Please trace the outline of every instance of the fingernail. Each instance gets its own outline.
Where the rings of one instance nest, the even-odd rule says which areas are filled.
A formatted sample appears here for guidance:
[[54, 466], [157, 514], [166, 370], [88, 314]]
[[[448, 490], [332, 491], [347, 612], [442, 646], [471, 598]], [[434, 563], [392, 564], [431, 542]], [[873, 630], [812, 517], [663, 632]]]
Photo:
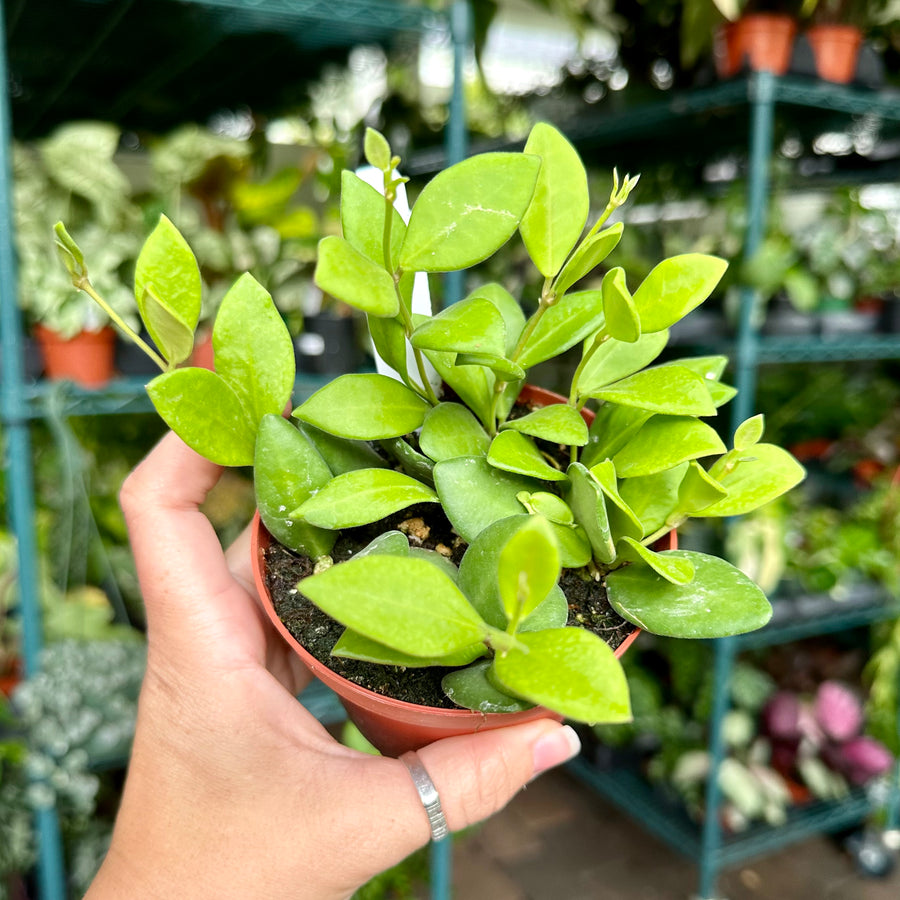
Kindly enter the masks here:
[[575, 757], [581, 751], [581, 742], [576, 732], [569, 725], [564, 725], [559, 728], [542, 736], [534, 745], [533, 750], [534, 773], [538, 774], [563, 763]]

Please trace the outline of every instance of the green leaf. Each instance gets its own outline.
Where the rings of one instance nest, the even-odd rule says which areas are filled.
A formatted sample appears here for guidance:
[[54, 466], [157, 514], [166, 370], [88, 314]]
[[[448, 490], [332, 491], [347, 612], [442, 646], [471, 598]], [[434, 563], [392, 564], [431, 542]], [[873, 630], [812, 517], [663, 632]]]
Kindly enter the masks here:
[[694, 568], [692, 560], [655, 552], [630, 537], [626, 536], [621, 539], [626, 546], [620, 554], [622, 559], [632, 561], [641, 561], [667, 581], [677, 585], [687, 585], [694, 577]]
[[199, 319], [201, 308], [201, 276], [194, 254], [174, 224], [165, 216], [161, 216], [158, 223], [143, 245], [135, 265], [134, 293], [141, 317], [154, 343], [165, 353], [164, 338], [156, 332], [156, 323], [148, 321], [145, 305], [146, 287], [151, 284], [155, 295], [193, 332]]
[[[550, 524], [559, 548], [560, 559], [561, 565], [565, 568], [580, 568], [588, 564], [592, 557], [592, 549], [586, 532], [582, 526], [568, 526], [551, 522]], [[564, 619], [555, 625], [565, 625]]]
[[490, 302], [500, 311], [505, 325], [506, 343], [503, 355], [509, 358], [514, 351], [526, 321], [524, 313], [519, 303], [502, 285], [495, 283], [489, 283], [478, 288], [470, 294], [470, 298], [479, 297], [486, 299]]
[[606, 325], [606, 329], [613, 339], [634, 344], [641, 335], [641, 323], [633, 300], [627, 287], [624, 269], [617, 267], [608, 271], [603, 279], [601, 288]]
[[678, 510], [686, 514], [691, 515], [698, 513], [705, 515], [702, 511], [711, 505], [727, 496], [727, 490], [710, 476], [697, 462], [692, 460], [678, 490]]
[[270, 296], [251, 275], [245, 274], [239, 278], [222, 299], [214, 324], [212, 336], [216, 371], [234, 390], [247, 410], [255, 429], [263, 416], [270, 414], [281, 415], [291, 398], [296, 372], [294, 349], [290, 334]]
[[579, 412], [567, 404], [559, 403], [539, 408], [520, 418], [506, 421], [501, 427], [501, 431], [508, 430], [516, 431], [554, 443], [578, 446], [584, 446], [588, 440], [588, 426]]
[[580, 237], [588, 216], [589, 204], [587, 177], [584, 166], [576, 150], [557, 129], [545, 123], [538, 123], [532, 128], [523, 152], [537, 156], [542, 160], [531, 202], [520, 224], [520, 231], [527, 250], [536, 267], [548, 279], [558, 273]]
[[406, 668], [421, 668], [437, 666], [445, 667], [464, 666], [483, 656], [486, 650], [484, 643], [478, 642], [444, 656], [423, 657], [401, 652], [357, 633], [347, 628], [338, 639], [331, 651], [332, 656], [354, 659], [385, 665], [400, 666]]
[[367, 316], [368, 328], [376, 353], [382, 360], [402, 377], [408, 378], [407, 345], [405, 329], [401, 322], [396, 319], [373, 316]]
[[592, 391], [625, 378], [643, 369], [656, 359], [665, 347], [669, 336], [667, 330], [649, 334], [641, 334], [636, 342], [628, 343], [612, 339], [605, 342], [595, 351], [582, 370], [577, 383], [577, 391], [580, 397], [591, 396]]
[[87, 272], [85, 266], [83, 252], [67, 230], [63, 222], [59, 221], [54, 224], [55, 243], [60, 257], [66, 269], [73, 279], [79, 279], [86, 276]]
[[391, 530], [382, 533], [374, 538], [366, 547], [354, 554], [354, 558], [370, 555], [391, 555], [409, 557], [410, 547], [408, 537], [402, 532], [395, 530]]
[[159, 375], [147, 384], [146, 389], [152, 403], [167, 425], [174, 431], [194, 450], [216, 464], [227, 466], [244, 466], [253, 465], [256, 431], [235, 391], [216, 373], [200, 368], [183, 368]]
[[628, 443], [654, 414], [650, 411], [607, 402], [602, 405], [589, 428], [589, 441], [581, 455], [581, 463], [590, 468], [598, 462], [612, 457]]
[[763, 435], [764, 429], [764, 417], [761, 413], [746, 420], [739, 425], [735, 432], [734, 439], [734, 449], [741, 452], [749, 450], [755, 445], [759, 443]]
[[719, 408], [734, 398], [738, 392], [736, 388], [719, 382], [706, 382], [712, 400], [715, 407]]
[[654, 268], [634, 293], [633, 299], [640, 318], [642, 331], [646, 333], [660, 331], [668, 328], [706, 300], [718, 283], [727, 268], [727, 263], [719, 258], [697, 253], [689, 253], [666, 259]]
[[463, 669], [448, 673], [442, 680], [442, 688], [449, 699], [459, 706], [487, 714], [494, 713], [508, 713], [521, 711], [531, 708], [534, 704], [500, 691], [489, 681], [487, 674], [492, 664], [492, 660], [483, 660], [475, 663]]
[[552, 523], [567, 525], [574, 525], [574, 515], [570, 507], [558, 495], [542, 491], [533, 493], [523, 492], [518, 496], [519, 501], [531, 512], [542, 516]]
[[564, 473], [547, 462], [541, 454], [533, 440], [515, 431], [501, 431], [493, 440], [488, 451], [487, 460], [491, 466], [502, 470], [548, 481], [563, 481], [566, 477]]
[[435, 272], [467, 268], [494, 254], [514, 233], [531, 200], [540, 167], [539, 158], [517, 153], [486, 153], [471, 157], [439, 173], [422, 191], [412, 210], [400, 262], [404, 270]]
[[300, 582], [299, 590], [328, 615], [360, 634], [403, 652], [422, 657], [445, 656], [483, 640], [487, 633], [487, 626], [451, 579], [425, 560], [382, 555], [347, 560]]
[[647, 567], [628, 566], [609, 573], [606, 579], [609, 602], [623, 618], [654, 634], [684, 638], [716, 638], [744, 633], [763, 627], [771, 616], [771, 606], [762, 591], [748, 577], [724, 560], [693, 551], [675, 550], [660, 554], [689, 560], [694, 566], [694, 579], [687, 585], [674, 585]]
[[703, 357], [689, 357], [672, 360], [667, 364], [682, 366], [688, 368], [709, 382], [718, 381], [722, 376], [728, 364], [728, 357], [721, 355], [714, 355]]
[[774, 444], [757, 443], [749, 451], [751, 459], [741, 459], [733, 463], [729, 461], [730, 454], [713, 465], [708, 473], [729, 493], [726, 497], [702, 510], [703, 516], [731, 516], [745, 514], [777, 498], [801, 482], [806, 477], [806, 471], [790, 453]]
[[[378, 190], [350, 171], [344, 170], [341, 177], [341, 197], [340, 204], [342, 236], [352, 247], [380, 268], [384, 270], [384, 228], [386, 204], [385, 198]], [[406, 230], [406, 225], [399, 213], [392, 206], [391, 211], [391, 270], [396, 271]]]
[[722, 453], [724, 445], [716, 432], [708, 425], [692, 417], [682, 416], [653, 416], [629, 442], [613, 458], [617, 474], [623, 478], [650, 475], [676, 466], [686, 461]]
[[298, 422], [298, 428], [311, 441], [328, 465], [334, 476], [350, 471], [367, 468], [388, 467], [388, 462], [376, 452], [370, 443], [363, 441], [355, 441], [337, 437], [304, 422]]
[[533, 479], [505, 472], [493, 467], [482, 457], [458, 457], [437, 462], [434, 472], [436, 488], [444, 511], [457, 533], [470, 544], [484, 528], [496, 521], [523, 512], [516, 495], [521, 491], [533, 492], [541, 486]]
[[555, 292], [559, 297], [563, 294], [578, 281], [590, 272], [612, 252], [618, 244], [625, 226], [621, 223], [617, 223], [585, 239], [576, 249], [557, 277], [553, 287]]
[[640, 539], [646, 534], [638, 517], [621, 495], [619, 489], [619, 484], [615, 467], [612, 461], [606, 460], [590, 468], [590, 473], [600, 486], [607, 499], [607, 510], [614, 539], [627, 535]]
[[304, 434], [280, 416], [270, 415], [264, 417], [260, 423], [256, 442], [253, 473], [256, 504], [263, 523], [271, 534], [282, 544], [314, 559], [330, 552], [337, 537], [335, 532], [316, 528], [298, 519], [292, 519], [288, 514], [307, 499], [313, 491], [325, 485], [332, 477], [332, 473], [315, 447]]
[[690, 464], [686, 462], [679, 465], [648, 476], [641, 476], [624, 479], [620, 485], [620, 494], [641, 522], [645, 535], [654, 533], [664, 526], [679, 505], [679, 489]]
[[571, 486], [568, 501], [578, 523], [584, 528], [591, 545], [594, 555], [598, 561], [609, 564], [615, 560], [615, 545], [611, 531], [604, 493], [599, 483], [589, 470], [580, 463], [576, 462], [567, 467], [567, 475]]
[[366, 313], [377, 316], [394, 317], [399, 313], [399, 301], [392, 276], [380, 265], [375, 263], [345, 240], [331, 234], [319, 241], [317, 261], [314, 276], [315, 283], [324, 292]]
[[333, 435], [360, 440], [373, 440], [403, 436], [418, 429], [422, 424], [429, 405], [414, 392], [401, 383], [389, 377], [377, 374], [351, 374], [340, 376], [317, 391], [293, 412], [294, 416]]
[[[460, 563], [458, 581], [460, 587], [481, 617], [492, 627], [502, 630], [506, 628], [507, 621], [500, 595], [499, 581], [497, 576], [501, 552], [511, 538], [532, 518], [519, 512], [496, 521], [485, 527], [470, 543]], [[569, 608], [563, 593], [557, 584], [546, 598], [520, 625], [519, 632], [545, 627], [559, 627], [565, 624]]]
[[487, 367], [500, 379], [510, 382], [518, 382], [525, 379], [525, 370], [512, 361], [500, 356], [495, 356], [483, 353], [470, 353], [458, 353], [455, 364], [459, 366], [470, 365], [475, 365]]
[[427, 456], [436, 461], [462, 456], [476, 456], [486, 454], [491, 442], [485, 430], [466, 407], [456, 403], [443, 402], [428, 411], [421, 429], [419, 440], [420, 448]]
[[414, 330], [410, 338], [412, 345], [421, 350], [433, 350], [447, 352], [460, 352], [481, 353], [502, 357], [505, 353], [506, 342], [505, 323], [502, 315], [495, 305], [487, 299], [476, 296], [451, 305], [436, 315], [427, 319]]
[[338, 475], [289, 514], [291, 518], [299, 517], [313, 525], [329, 529], [340, 529], [372, 523], [416, 503], [429, 502], [439, 502], [436, 494], [429, 488], [405, 474], [388, 469], [362, 469]]
[[587, 392], [582, 395], [626, 406], [630, 406], [670, 415], [697, 416], [715, 415], [716, 411], [703, 379], [686, 368], [675, 366], [661, 366], [656, 368], [644, 370], [598, 390]]
[[389, 143], [383, 135], [371, 127], [366, 127], [364, 139], [364, 154], [368, 163], [375, 168], [387, 172], [391, 169], [391, 160], [392, 156]]
[[479, 419], [486, 426], [492, 422], [491, 409], [495, 379], [492, 372], [480, 366], [455, 366], [455, 354], [432, 351], [424, 351], [425, 358], [430, 362], [445, 384], [449, 386], [460, 399]]
[[192, 353], [194, 342], [194, 329], [185, 322], [157, 296], [151, 284], [146, 285], [143, 300], [144, 313], [147, 321], [153, 324], [153, 332], [157, 335], [155, 341], [165, 359], [173, 366], [185, 361]]
[[519, 625], [548, 595], [557, 582], [560, 574], [559, 552], [549, 523], [541, 517], [531, 516], [504, 545], [499, 555], [497, 576], [501, 601], [508, 621], [514, 632]]
[[517, 361], [525, 369], [559, 355], [602, 327], [604, 323], [601, 292], [597, 291], [581, 291], [563, 297], [545, 312], [527, 341]]
[[595, 635], [581, 628], [562, 628], [517, 635], [527, 651], [515, 649], [495, 658], [493, 670], [497, 681], [514, 693], [576, 721], [591, 723], [627, 722], [632, 719], [627, 682], [624, 672], [610, 647]]
[[433, 461], [417, 451], [403, 438], [398, 437], [379, 441], [379, 445], [391, 458], [397, 462], [404, 473], [428, 485], [433, 485]]

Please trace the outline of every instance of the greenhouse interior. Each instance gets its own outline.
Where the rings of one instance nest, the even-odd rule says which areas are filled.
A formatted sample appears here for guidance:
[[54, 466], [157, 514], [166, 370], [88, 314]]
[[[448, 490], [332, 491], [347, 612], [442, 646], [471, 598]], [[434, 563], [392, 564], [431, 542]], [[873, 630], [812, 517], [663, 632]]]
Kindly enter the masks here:
[[885, 0], [0, 0], [0, 421], [5, 517], [0, 536], [0, 900], [208, 897], [406, 900], [891, 900], [900, 897], [900, 2]]

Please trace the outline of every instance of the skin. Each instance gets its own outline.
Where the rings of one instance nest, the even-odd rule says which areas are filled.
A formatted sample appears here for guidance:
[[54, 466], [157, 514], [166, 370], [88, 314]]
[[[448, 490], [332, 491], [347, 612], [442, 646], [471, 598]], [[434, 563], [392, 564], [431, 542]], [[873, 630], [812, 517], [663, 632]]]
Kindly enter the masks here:
[[[248, 532], [224, 554], [211, 524], [198, 508], [222, 472], [169, 433], [128, 478], [120, 495], [145, 600], [148, 623], [148, 666], [141, 693], [133, 752], [110, 851], [87, 895], [88, 900], [189, 897], [222, 900], [257, 898], [345, 898], [374, 875], [405, 858], [431, 838], [427, 817], [406, 768], [397, 760], [358, 753], [336, 742], [294, 697], [311, 677], [263, 616], [252, 584]], [[438, 790], [450, 829], [462, 829], [498, 811], [535, 775], [572, 757], [579, 747], [574, 731], [549, 719], [435, 743], [419, 753]]]

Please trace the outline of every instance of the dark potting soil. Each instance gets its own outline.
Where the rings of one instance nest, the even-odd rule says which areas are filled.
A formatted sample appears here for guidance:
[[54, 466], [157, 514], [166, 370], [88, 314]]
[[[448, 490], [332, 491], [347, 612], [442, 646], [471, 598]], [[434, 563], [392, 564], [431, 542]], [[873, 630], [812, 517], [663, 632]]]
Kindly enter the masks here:
[[[318, 660], [346, 679], [380, 694], [415, 704], [449, 709], [458, 708], [442, 693], [441, 680], [450, 669], [434, 667], [420, 669], [388, 666], [330, 656], [331, 650], [344, 628], [316, 607], [297, 590], [297, 582], [313, 573], [313, 562], [307, 557], [299, 556], [273, 540], [266, 553], [266, 581], [276, 612], [291, 634]], [[348, 559], [384, 531], [394, 529], [407, 531], [411, 544], [441, 552], [458, 565], [466, 548], [442, 512], [432, 504], [421, 504], [407, 509], [377, 523], [343, 531], [331, 555], [336, 563]], [[607, 601], [605, 586], [579, 570], [563, 570], [560, 584], [569, 602], [568, 624], [584, 627], [594, 632], [615, 650], [635, 627], [616, 614]]]

